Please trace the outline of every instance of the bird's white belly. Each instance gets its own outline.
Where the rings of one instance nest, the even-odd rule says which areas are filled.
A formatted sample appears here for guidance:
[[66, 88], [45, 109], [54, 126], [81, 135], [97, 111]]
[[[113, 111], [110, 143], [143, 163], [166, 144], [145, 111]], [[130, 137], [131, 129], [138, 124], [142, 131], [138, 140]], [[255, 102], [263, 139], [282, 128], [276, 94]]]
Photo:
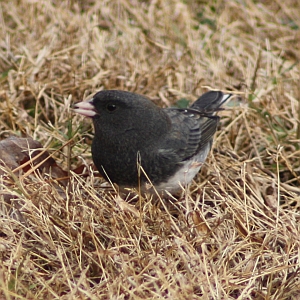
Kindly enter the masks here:
[[155, 187], [158, 192], [167, 191], [171, 193], [179, 190], [186, 187], [193, 179], [199, 171], [201, 167], [205, 161], [208, 154], [210, 150], [210, 146], [207, 146], [206, 149], [194, 157], [184, 163], [180, 169], [171, 177], [165, 182], [162, 183], [156, 186]]

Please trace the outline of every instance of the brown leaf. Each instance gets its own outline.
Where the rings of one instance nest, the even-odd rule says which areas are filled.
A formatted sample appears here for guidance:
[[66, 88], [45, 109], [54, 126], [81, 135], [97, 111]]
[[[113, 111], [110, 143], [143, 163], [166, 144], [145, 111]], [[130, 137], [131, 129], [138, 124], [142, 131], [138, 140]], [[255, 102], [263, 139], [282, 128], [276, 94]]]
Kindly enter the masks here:
[[206, 223], [205, 219], [203, 219], [199, 212], [195, 211], [191, 211], [188, 215], [194, 228], [196, 229], [199, 234], [204, 235], [208, 234], [210, 230]]
[[[37, 169], [42, 172], [51, 174], [52, 177], [57, 178], [66, 177], [67, 173], [60, 168], [46, 150], [44, 150], [42, 146], [39, 142], [34, 140], [30, 137], [25, 138], [15, 137], [17, 136], [12, 136], [4, 140], [0, 141], [0, 166], [3, 166], [11, 170], [15, 173], [21, 169], [22, 169], [24, 173], [28, 172], [33, 171]], [[0, 176], [6, 173], [4, 169], [0, 167]]]

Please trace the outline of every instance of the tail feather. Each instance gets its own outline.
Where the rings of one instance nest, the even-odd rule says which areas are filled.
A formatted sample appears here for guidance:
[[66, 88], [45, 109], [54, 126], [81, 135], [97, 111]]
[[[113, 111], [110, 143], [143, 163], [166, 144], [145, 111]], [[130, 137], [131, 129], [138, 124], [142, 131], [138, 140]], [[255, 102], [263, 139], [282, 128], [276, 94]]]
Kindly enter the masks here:
[[220, 91], [209, 91], [201, 96], [192, 104], [190, 108], [204, 112], [208, 114], [212, 114], [216, 111], [220, 110], [220, 107], [233, 95], [231, 94], [224, 94]]

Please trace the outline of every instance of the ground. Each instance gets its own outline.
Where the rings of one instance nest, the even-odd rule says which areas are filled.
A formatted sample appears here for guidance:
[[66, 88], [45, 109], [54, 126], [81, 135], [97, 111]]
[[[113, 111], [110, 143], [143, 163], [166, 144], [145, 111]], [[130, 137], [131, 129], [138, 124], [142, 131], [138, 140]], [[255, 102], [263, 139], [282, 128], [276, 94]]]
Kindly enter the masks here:
[[[0, 185], [0, 299], [300, 299], [299, 261], [300, 257], [300, 146], [299, 106], [300, 92], [299, 60], [300, 56], [300, 2], [295, 0], [279, 1], [230, 0], [200, 1], [184, 0], [55, 1], [12, 0], [0, 2], [0, 144], [9, 141], [9, 147], [2, 154]], [[161, 107], [176, 105], [184, 106], [206, 91], [213, 89], [232, 92], [234, 97], [219, 114], [221, 119], [209, 157], [193, 184], [180, 195], [171, 199], [164, 197], [157, 199], [142, 195], [129, 199], [104, 186], [104, 181], [93, 168], [90, 149], [93, 131], [91, 121], [73, 113], [72, 104], [101, 89], [122, 89], [146, 95]], [[14, 152], [24, 137], [33, 139], [40, 149], [52, 157], [51, 166], [17, 160], [24, 151]], [[18, 165], [13, 167], [7, 162], [6, 157], [13, 158]], [[8, 136], [15, 136], [14, 142], [7, 140]]]

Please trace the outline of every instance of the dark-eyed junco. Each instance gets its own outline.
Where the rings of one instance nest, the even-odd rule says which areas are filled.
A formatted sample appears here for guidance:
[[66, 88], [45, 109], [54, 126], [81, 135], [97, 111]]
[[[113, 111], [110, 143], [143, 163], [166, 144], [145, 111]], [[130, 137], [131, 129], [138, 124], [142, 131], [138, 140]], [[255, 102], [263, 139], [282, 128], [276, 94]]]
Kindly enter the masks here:
[[171, 108], [161, 108], [155, 105], [152, 101], [145, 97], [134, 93], [117, 90], [105, 90], [97, 93], [88, 101], [75, 104], [75, 112], [93, 118], [95, 133], [92, 145], [92, 155], [94, 163], [101, 174], [106, 178], [122, 187], [136, 187], [141, 186], [143, 190], [147, 189], [149, 181], [154, 185], [158, 192], [166, 190], [173, 193], [190, 183], [203, 164], [210, 150], [219, 119], [215, 114], [226, 100], [230, 98], [231, 94], [224, 94], [219, 91], [211, 91], [204, 94], [187, 109]]

